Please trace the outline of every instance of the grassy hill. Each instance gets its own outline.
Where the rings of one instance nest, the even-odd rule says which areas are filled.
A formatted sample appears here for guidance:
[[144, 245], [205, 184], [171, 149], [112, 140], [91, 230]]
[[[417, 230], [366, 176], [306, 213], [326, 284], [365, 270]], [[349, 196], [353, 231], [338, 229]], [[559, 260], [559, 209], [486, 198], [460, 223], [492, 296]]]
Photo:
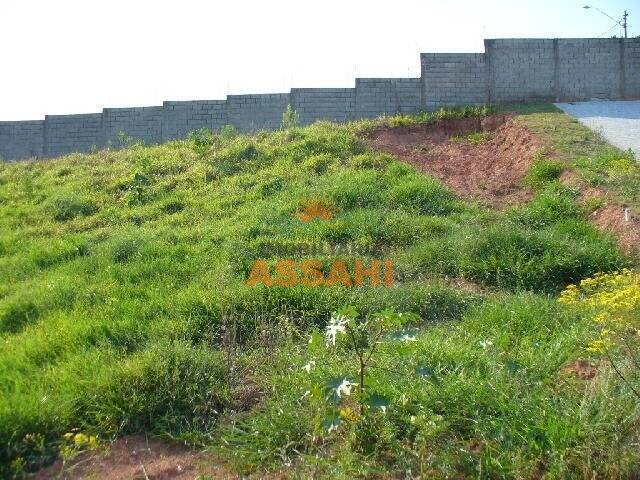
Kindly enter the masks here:
[[[563, 161], [537, 160], [524, 181], [535, 191], [531, 202], [500, 211], [458, 198], [441, 183], [388, 155], [368, 149], [362, 135], [381, 125], [411, 125], [487, 113], [480, 108], [341, 125], [325, 123], [250, 136], [198, 132], [188, 139], [157, 146], [130, 145], [119, 150], [0, 166], [0, 476], [22, 476], [69, 452], [69, 433], [82, 432], [104, 442], [122, 435], [145, 432], [212, 448], [216, 459], [238, 472], [295, 471], [297, 475], [333, 478], [376, 475], [438, 477], [588, 477], [617, 478], [638, 473], [638, 400], [604, 360], [594, 357], [597, 378], [584, 381], [567, 371], [567, 365], [590, 356], [584, 349], [599, 331], [587, 312], [556, 301], [564, 287], [600, 272], [613, 272], [636, 264], [611, 237], [588, 222], [595, 203], [581, 201], [579, 191], [559, 181], [561, 169], [571, 168], [634, 205], [639, 168], [632, 166], [617, 176], [607, 175], [607, 165], [626, 158], [562, 115], [545, 107], [518, 118], [554, 145], [565, 145]], [[418, 315], [410, 342], [382, 342], [366, 387], [388, 400], [386, 407], [359, 414], [351, 396], [339, 409], [341, 421], [327, 432], [327, 406], [320, 386], [330, 377], [355, 375], [357, 363], [345, 348], [317, 356], [311, 369], [307, 337], [322, 330], [335, 311], [351, 304], [363, 318], [385, 309]], [[247, 286], [255, 260], [265, 259], [273, 270], [279, 259], [299, 261], [317, 259], [326, 280], [336, 259], [344, 260], [352, 279], [356, 261], [392, 260], [395, 280], [392, 286]], [[332, 219], [303, 222], [295, 215], [318, 198], [332, 209]], [[580, 131], [577, 139], [558, 131], [557, 125]], [[577, 148], [591, 141], [593, 158]]]

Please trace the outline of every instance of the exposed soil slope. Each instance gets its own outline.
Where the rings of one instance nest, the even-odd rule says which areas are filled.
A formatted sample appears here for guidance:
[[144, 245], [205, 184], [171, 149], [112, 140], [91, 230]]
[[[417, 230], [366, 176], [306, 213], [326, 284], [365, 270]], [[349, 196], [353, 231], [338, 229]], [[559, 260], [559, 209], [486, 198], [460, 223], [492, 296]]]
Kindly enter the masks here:
[[[508, 115], [502, 114], [487, 117], [483, 119], [473, 118], [441, 122], [431, 125], [408, 127], [384, 127], [374, 130], [365, 139], [368, 145], [372, 148], [390, 153], [439, 179], [461, 197], [476, 200], [495, 208], [502, 209], [531, 199], [533, 193], [523, 185], [522, 180], [534, 159], [535, 154], [543, 149], [548, 153], [552, 150], [545, 141]], [[570, 170], [564, 173], [561, 179], [565, 184], [580, 188], [582, 201], [595, 197], [602, 198], [603, 205], [591, 214], [590, 219], [600, 230], [615, 234], [625, 252], [640, 255], [640, 214], [630, 211], [629, 220], [625, 220], [624, 206], [611, 200], [607, 191], [586, 186], [574, 171]], [[491, 138], [483, 143], [475, 143], [459, 138], [474, 132], [492, 132]]]
[[206, 475], [218, 479], [233, 479], [238, 477], [221, 468], [214, 466], [211, 458], [205, 453], [195, 451], [179, 445], [172, 445], [157, 439], [147, 439], [143, 436], [132, 436], [121, 438], [112, 443], [106, 452], [80, 455], [63, 468], [62, 462], [58, 461], [51, 466], [38, 472], [33, 478], [37, 480], [56, 479], [77, 479], [94, 478], [104, 480], [129, 480], [134, 479], [163, 480], [167, 479], [190, 480]]
[[[365, 139], [370, 147], [390, 153], [432, 175], [447, 185], [461, 197], [478, 200], [496, 208], [501, 208], [527, 200], [531, 197], [531, 192], [522, 186], [521, 181], [532, 162], [534, 154], [544, 147], [544, 141], [512, 119], [510, 115], [494, 115], [483, 119], [474, 118], [442, 122], [434, 125], [394, 128], [383, 128], [375, 130]], [[493, 132], [489, 141], [477, 144], [451, 137], [467, 135], [474, 132]]]
[[591, 199], [598, 199], [602, 202], [601, 206], [591, 213], [589, 219], [593, 223], [602, 231], [611, 233], [617, 237], [620, 245], [628, 254], [640, 256], [640, 215], [636, 212], [629, 210], [625, 216], [625, 206], [611, 199], [607, 190], [586, 185], [574, 171], [565, 171], [562, 175], [561, 180], [566, 184], [578, 188], [581, 193], [581, 198], [583, 202]]

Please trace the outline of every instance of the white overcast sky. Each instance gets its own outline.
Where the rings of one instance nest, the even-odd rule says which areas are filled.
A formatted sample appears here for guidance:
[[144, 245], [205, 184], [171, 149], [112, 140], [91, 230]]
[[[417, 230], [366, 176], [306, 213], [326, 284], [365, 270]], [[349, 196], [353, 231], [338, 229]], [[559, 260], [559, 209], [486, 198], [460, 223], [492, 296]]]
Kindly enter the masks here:
[[82, 0], [0, 0], [0, 120], [42, 119], [44, 115], [97, 112], [106, 107], [159, 105], [165, 100], [223, 99], [226, 94], [287, 92], [290, 87], [352, 87], [355, 77], [419, 77], [419, 52], [483, 52], [482, 38], [527, 37], [594, 37], [621, 34], [614, 22], [598, 12], [581, 8], [587, 3], [598, 7], [617, 19], [625, 8], [629, 10], [630, 35], [640, 35], [640, 2], [636, 0], [525, 0], [386, 0], [258, 1], [238, 0], [212, 1]]

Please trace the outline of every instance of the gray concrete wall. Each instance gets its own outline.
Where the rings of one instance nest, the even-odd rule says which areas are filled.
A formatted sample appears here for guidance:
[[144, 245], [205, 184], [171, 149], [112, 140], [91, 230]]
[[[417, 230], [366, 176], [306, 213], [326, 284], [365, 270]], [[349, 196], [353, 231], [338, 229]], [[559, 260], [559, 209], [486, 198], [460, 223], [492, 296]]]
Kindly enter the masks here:
[[107, 108], [103, 110], [102, 115], [104, 139], [100, 146], [118, 146], [122, 140], [119, 136], [120, 131], [124, 133], [133, 139], [144, 141], [146, 143], [156, 143], [162, 141], [163, 107], [136, 107], [134, 108]]
[[162, 123], [162, 141], [174, 139], [184, 138], [191, 132], [204, 128], [208, 128], [214, 131], [219, 131], [228, 123], [227, 112], [227, 102], [223, 100], [207, 100], [203, 101], [168, 101], [163, 103], [162, 112], [163, 112]]
[[488, 60], [487, 79], [489, 84], [487, 93], [490, 102], [516, 102], [536, 100], [555, 100], [554, 88], [555, 80], [554, 40], [546, 39], [529, 40], [525, 39], [512, 39], [508, 40], [486, 40], [485, 45], [485, 53]]
[[355, 118], [374, 118], [384, 115], [392, 115], [398, 113], [409, 113], [418, 111], [422, 108], [421, 91], [421, 78], [357, 78], [356, 82], [355, 95]]
[[462, 53], [458, 54], [444, 53], [430, 54], [425, 52], [421, 56], [421, 66], [423, 86], [424, 105], [428, 109], [434, 109], [448, 106], [482, 104], [487, 103], [487, 70], [485, 54], [475, 53]]
[[593, 98], [622, 99], [640, 98], [640, 39], [499, 39], [485, 40], [485, 54], [448, 53], [421, 54], [424, 107], [431, 109], [443, 106], [489, 103], [503, 103], [537, 101], [579, 101]]
[[32, 157], [52, 157], [72, 152], [86, 152], [94, 149], [120, 145], [119, 131], [136, 140], [152, 143], [183, 138], [190, 132], [206, 127], [217, 132], [226, 125], [233, 125], [241, 132], [280, 128], [283, 113], [289, 104], [298, 112], [302, 125], [319, 120], [343, 121], [435, 109], [440, 107], [473, 104], [519, 102], [538, 100], [561, 101], [577, 101], [591, 98], [628, 99], [640, 98], [640, 39], [497, 39], [485, 41], [485, 53], [421, 53], [421, 78], [357, 78], [355, 88], [297, 88], [288, 93], [249, 95], [229, 95], [226, 100], [169, 101], [160, 106], [125, 108], [106, 108], [101, 113], [74, 115], [47, 115], [44, 121], [0, 122], [0, 158], [14, 160]]
[[253, 95], [229, 95], [227, 98], [227, 119], [229, 124], [234, 125], [240, 132], [250, 132], [267, 129], [267, 130], [280, 128], [283, 113], [290, 102], [289, 94], [257, 94]]
[[635, 99], [640, 98], [640, 39], [626, 39], [621, 41], [623, 42], [623, 65], [625, 89], [624, 94], [624, 98], [629, 99]]
[[37, 121], [0, 121], [0, 159], [9, 160], [30, 158], [43, 156], [44, 135], [44, 121], [41, 120]]
[[349, 88], [329, 88], [323, 89], [305, 88], [291, 89], [291, 103], [293, 107], [299, 115], [301, 124], [306, 125], [310, 124], [318, 120], [323, 120], [341, 122], [345, 122], [353, 119], [355, 111], [355, 89]]
[[623, 95], [621, 82], [623, 73], [621, 59], [623, 43], [618, 39], [560, 39], [558, 43], [558, 59], [557, 66], [559, 73], [559, 87], [557, 99], [561, 101], [568, 101], [593, 98], [621, 99]]
[[61, 115], [45, 115], [43, 155], [45, 158], [50, 157], [54, 157], [73, 152], [87, 152], [104, 146], [104, 134], [102, 126], [102, 113], [93, 113], [91, 114]]

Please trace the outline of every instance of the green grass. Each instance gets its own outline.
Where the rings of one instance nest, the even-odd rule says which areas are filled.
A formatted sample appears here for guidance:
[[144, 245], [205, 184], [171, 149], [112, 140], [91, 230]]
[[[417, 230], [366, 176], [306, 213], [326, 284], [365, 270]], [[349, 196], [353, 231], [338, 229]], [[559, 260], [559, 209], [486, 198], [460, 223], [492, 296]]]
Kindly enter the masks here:
[[474, 132], [469, 134], [465, 135], [451, 137], [450, 141], [461, 143], [467, 143], [473, 145], [480, 145], [488, 142], [492, 137], [492, 132]]
[[[631, 265], [614, 240], [591, 227], [573, 192], [556, 184], [554, 169], [544, 164], [535, 175], [538, 190], [533, 201], [505, 212], [490, 211], [459, 199], [442, 184], [387, 155], [368, 151], [358, 135], [379, 125], [407, 125], [485, 114], [487, 110], [472, 108], [340, 125], [321, 123], [306, 128], [245, 136], [200, 132], [184, 141], [0, 166], [0, 450], [0, 477], [35, 470], [55, 458], [63, 434], [76, 428], [104, 439], [141, 432], [208, 445], [242, 471], [260, 472], [293, 462], [300, 474], [350, 478], [385, 471], [457, 476], [524, 477], [540, 468], [554, 477], [630, 475], [637, 461], [635, 414], [629, 394], [606, 369], [594, 386], [561, 377], [561, 366], [579, 357], [591, 331], [587, 321], [559, 306], [552, 296], [568, 284], [595, 273]], [[380, 367], [402, 371], [402, 375], [380, 374], [379, 383], [394, 399], [388, 416], [364, 417], [342, 432], [316, 443], [318, 414], [315, 403], [300, 398], [316, 379], [301, 370], [307, 333], [324, 325], [333, 311], [344, 305], [355, 305], [365, 314], [387, 308], [416, 313], [424, 320], [418, 343], [390, 355]], [[354, 259], [388, 258], [394, 261], [394, 287], [247, 287], [246, 280], [255, 259], [264, 258], [273, 266], [281, 258], [301, 259], [319, 258], [325, 276], [336, 257], [353, 268]], [[293, 215], [306, 200], [330, 200], [337, 212], [331, 221], [300, 222]], [[429, 365], [438, 376], [430, 381], [410, 374], [419, 363]], [[243, 401], [247, 385], [265, 392], [257, 405]], [[470, 292], [455, 286], [450, 279], [462, 278], [478, 286]], [[471, 441], [486, 445], [481, 454], [465, 451]], [[325, 371], [338, 370], [342, 365], [326, 364]]]
[[618, 478], [634, 471], [637, 458], [632, 446], [639, 432], [630, 424], [636, 416], [636, 400], [629, 391], [620, 391], [614, 374], [604, 367], [596, 384], [587, 388], [582, 382], [562, 373], [562, 366], [582, 355], [582, 345], [592, 333], [576, 314], [560, 307], [555, 301], [528, 294], [503, 296], [468, 311], [460, 321], [442, 323], [426, 330], [412, 346], [385, 345], [382, 360], [375, 364], [375, 388], [393, 399], [385, 414], [376, 413], [349, 421], [343, 429], [329, 438], [318, 426], [322, 419], [322, 407], [314, 397], [304, 394], [328, 376], [340, 374], [348, 365], [324, 361], [308, 375], [301, 367], [308, 361], [294, 342], [282, 341], [284, 353], [259, 366], [250, 360], [254, 375], [266, 379], [263, 388], [273, 392], [271, 401], [257, 411], [248, 412], [222, 430], [222, 453], [247, 474], [265, 466], [276, 469], [291, 461], [300, 477], [353, 478], [391, 472], [400, 475], [406, 471], [438, 478], [457, 477], [472, 478], [530, 478], [538, 472], [552, 478], [588, 478], [594, 471], [603, 477]]
[[625, 152], [607, 143], [600, 135], [581, 124], [574, 118], [564, 114], [554, 106], [549, 104], [531, 104], [527, 105], [509, 105], [500, 108], [516, 112], [518, 120], [545, 139], [553, 149], [548, 155], [564, 162], [568, 167], [576, 169], [587, 184], [604, 188], [613, 194], [613, 198], [619, 202], [627, 204], [637, 210], [640, 209], [640, 163], [635, 161], [631, 152]]

